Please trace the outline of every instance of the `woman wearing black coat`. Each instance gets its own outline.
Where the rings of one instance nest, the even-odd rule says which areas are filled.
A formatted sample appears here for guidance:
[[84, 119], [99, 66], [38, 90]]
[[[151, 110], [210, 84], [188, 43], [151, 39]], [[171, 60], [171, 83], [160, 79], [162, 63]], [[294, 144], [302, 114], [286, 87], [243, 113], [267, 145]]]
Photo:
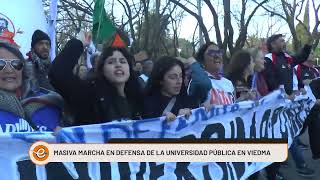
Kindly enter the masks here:
[[180, 61], [174, 58], [165, 56], [159, 59], [155, 64], [152, 72], [147, 84], [146, 89], [146, 95], [144, 103], [144, 118], [151, 118], [155, 117], [166, 116], [168, 121], [175, 119], [177, 115], [190, 115], [191, 109], [197, 107], [196, 103], [194, 101], [191, 97], [187, 96], [185, 85], [183, 85], [183, 80], [185, 75], [184, 66]]
[[65, 47], [55, 59], [52, 65], [49, 75], [52, 84], [58, 92], [62, 95], [65, 100], [70, 112], [73, 114], [75, 121], [73, 125], [79, 125], [100, 123], [107, 122], [114, 120], [125, 119], [135, 119], [139, 118], [142, 107], [142, 95], [138, 80], [135, 76], [132, 66], [133, 58], [124, 47], [104, 47], [102, 54], [101, 54], [97, 70], [97, 77], [93, 80], [89, 81], [81, 80], [77, 76], [73, 74], [72, 70], [77, 63], [84, 50], [83, 44], [80, 40], [72, 39], [65, 46]]

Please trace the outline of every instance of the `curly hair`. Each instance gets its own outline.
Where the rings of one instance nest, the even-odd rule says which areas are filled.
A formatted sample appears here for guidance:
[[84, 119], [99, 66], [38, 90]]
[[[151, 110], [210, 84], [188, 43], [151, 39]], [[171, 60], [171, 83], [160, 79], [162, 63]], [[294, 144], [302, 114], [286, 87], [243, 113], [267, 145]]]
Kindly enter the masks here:
[[213, 42], [208, 42], [210, 43], [207, 43], [201, 46], [196, 54], [196, 59], [199, 63], [203, 64], [204, 62], [204, 58], [205, 52], [208, 48], [209, 46], [213, 45], [217, 46], [217, 44]]

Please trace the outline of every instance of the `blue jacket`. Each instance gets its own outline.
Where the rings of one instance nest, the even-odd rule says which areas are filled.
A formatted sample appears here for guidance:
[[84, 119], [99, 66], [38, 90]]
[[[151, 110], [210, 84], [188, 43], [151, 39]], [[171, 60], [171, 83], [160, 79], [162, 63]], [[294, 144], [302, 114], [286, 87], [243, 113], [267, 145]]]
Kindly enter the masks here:
[[212, 87], [210, 79], [207, 73], [202, 67], [200, 63], [196, 62], [194, 62], [190, 67], [192, 72], [191, 73], [191, 80], [188, 89], [188, 95], [194, 97], [197, 104], [199, 104], [203, 103], [206, 99], [208, 95], [208, 93]]
[[10, 101], [13, 97], [8, 94], [8, 97], [4, 97], [5, 95], [1, 91], [0, 104], [0, 133], [17, 132], [31, 132], [36, 130], [43, 131], [52, 131], [59, 125], [61, 117], [62, 102], [62, 98], [56, 93], [44, 90], [42, 90], [33, 96], [25, 99], [21, 101]]

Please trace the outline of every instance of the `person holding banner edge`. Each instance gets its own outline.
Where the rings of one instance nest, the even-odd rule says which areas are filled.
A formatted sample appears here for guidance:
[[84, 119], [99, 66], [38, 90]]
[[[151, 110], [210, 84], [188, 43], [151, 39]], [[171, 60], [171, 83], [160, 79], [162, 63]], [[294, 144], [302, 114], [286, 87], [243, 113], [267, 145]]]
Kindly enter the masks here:
[[[279, 88], [280, 85], [284, 85], [285, 91], [290, 99], [294, 99], [295, 95], [294, 91], [298, 92], [298, 81], [293, 67], [306, 61], [306, 60], [309, 55], [311, 51], [311, 46], [307, 44], [304, 46], [300, 53], [295, 56], [290, 56], [285, 52], [286, 46], [285, 41], [282, 34], [274, 34], [267, 39], [267, 45], [269, 53], [265, 55], [265, 70], [262, 72], [265, 78], [269, 91], [272, 91]], [[279, 177], [278, 170], [280, 167], [280, 163], [274, 163], [266, 168], [267, 172], [267, 179], [273, 179], [278, 178], [282, 179], [281, 174]], [[304, 172], [312, 172], [307, 170]]]
[[312, 109], [306, 120], [303, 128], [301, 132], [301, 134], [305, 132], [306, 128], [308, 128], [310, 147], [313, 157], [313, 159], [319, 159], [320, 157], [320, 144], [318, 141], [317, 137], [319, 137], [319, 132], [318, 130], [320, 126], [319, 121], [320, 117], [319, 115], [320, 109], [320, 105], [319, 101], [320, 97], [319, 93], [320, 91], [320, 81], [319, 76], [320, 78], [320, 72], [319, 70], [315, 68], [314, 56], [314, 52], [312, 50], [309, 56], [305, 62], [296, 66], [297, 77], [299, 82], [299, 86], [302, 87], [304, 86], [304, 83], [310, 84], [313, 93], [317, 99], [317, 103], [316, 104]]

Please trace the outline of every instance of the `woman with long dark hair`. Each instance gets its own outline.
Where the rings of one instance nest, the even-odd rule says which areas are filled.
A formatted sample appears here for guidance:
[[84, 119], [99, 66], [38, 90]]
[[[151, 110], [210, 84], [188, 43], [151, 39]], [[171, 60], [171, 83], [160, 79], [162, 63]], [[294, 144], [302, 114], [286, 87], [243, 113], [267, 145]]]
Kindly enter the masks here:
[[133, 70], [133, 58], [124, 47], [104, 47], [97, 68], [97, 77], [91, 81], [85, 81], [80, 79], [72, 73], [72, 69], [76, 64], [84, 49], [82, 42], [76, 39], [71, 39], [66, 45], [62, 52], [58, 55], [54, 61], [49, 75], [52, 84], [64, 98], [71, 112], [74, 116], [75, 121], [74, 125], [78, 125], [99, 123], [122, 119], [139, 119], [142, 106], [142, 95], [138, 80]]
[[227, 75], [228, 79], [232, 81], [232, 82], [235, 87], [235, 91], [236, 97], [238, 101], [243, 100], [247, 100], [251, 99], [251, 100], [255, 98], [255, 93], [251, 92], [250, 88], [251, 84], [250, 86], [251, 81], [248, 80], [249, 76], [253, 74], [254, 66], [255, 65], [254, 60], [248, 51], [242, 50], [238, 50], [232, 57], [228, 66], [227, 71]]
[[196, 104], [191, 97], [187, 97], [186, 88], [183, 81], [185, 76], [184, 66], [182, 62], [175, 58], [164, 56], [159, 59], [155, 64], [152, 72], [147, 84], [146, 89], [146, 95], [144, 103], [144, 117], [148, 118], [155, 117], [166, 116], [169, 121], [175, 119], [177, 115], [191, 115], [191, 109], [196, 107]]

